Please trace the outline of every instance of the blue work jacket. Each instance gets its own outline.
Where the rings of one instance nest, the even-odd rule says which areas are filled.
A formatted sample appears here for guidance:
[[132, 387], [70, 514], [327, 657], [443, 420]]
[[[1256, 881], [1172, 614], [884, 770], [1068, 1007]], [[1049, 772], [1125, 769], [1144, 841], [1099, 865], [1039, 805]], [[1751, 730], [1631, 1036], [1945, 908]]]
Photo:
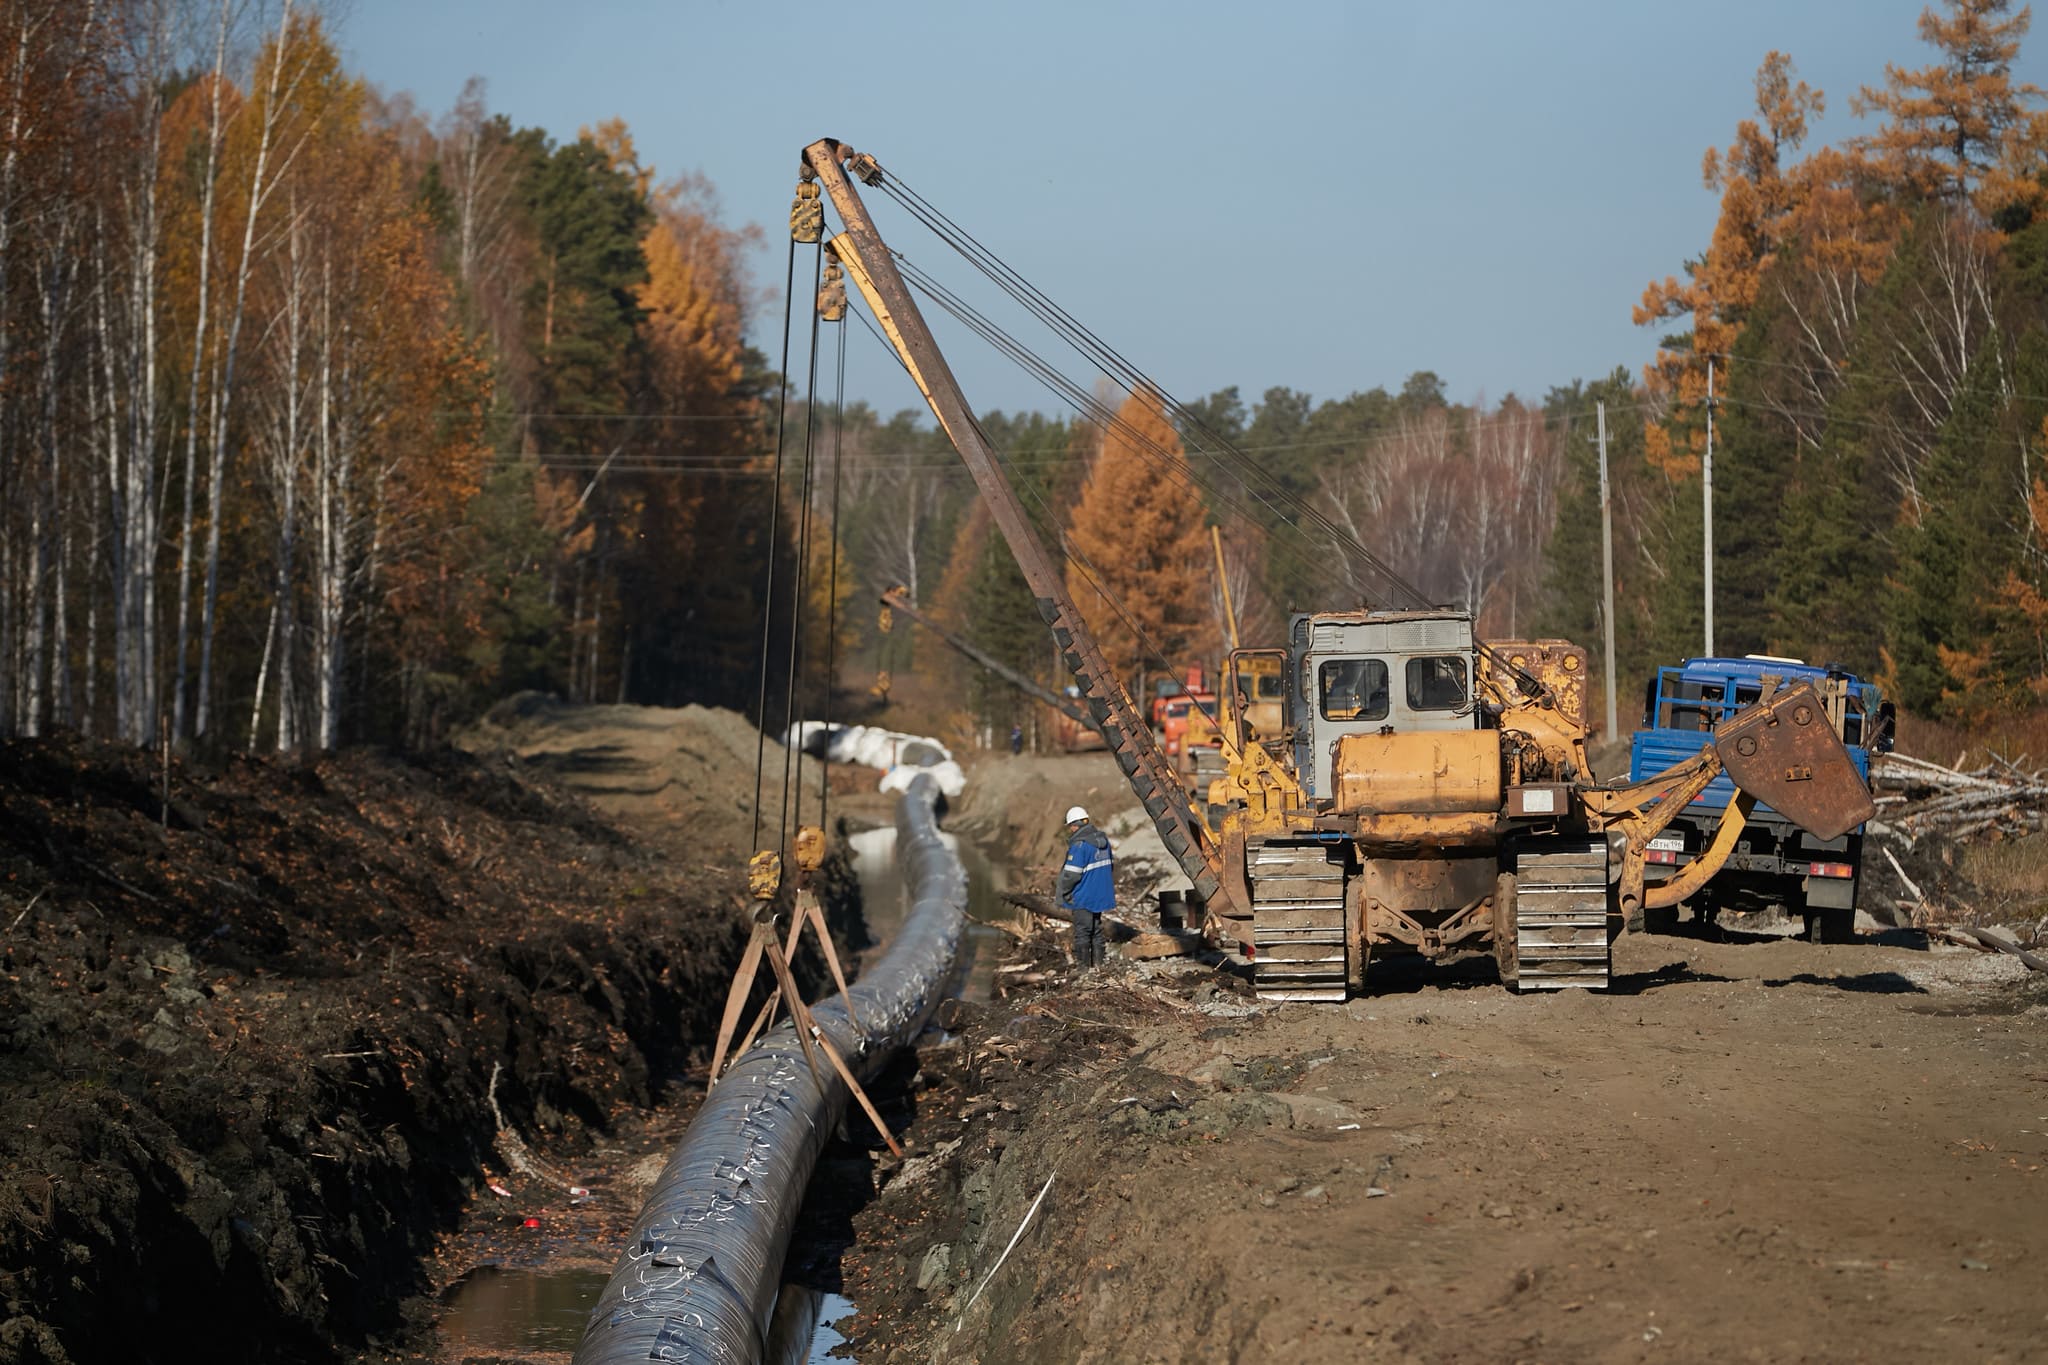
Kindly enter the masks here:
[[1058, 881], [1060, 903], [1066, 908], [1100, 913], [1113, 908], [1115, 903], [1113, 857], [1108, 838], [1091, 825], [1084, 825], [1073, 835]]

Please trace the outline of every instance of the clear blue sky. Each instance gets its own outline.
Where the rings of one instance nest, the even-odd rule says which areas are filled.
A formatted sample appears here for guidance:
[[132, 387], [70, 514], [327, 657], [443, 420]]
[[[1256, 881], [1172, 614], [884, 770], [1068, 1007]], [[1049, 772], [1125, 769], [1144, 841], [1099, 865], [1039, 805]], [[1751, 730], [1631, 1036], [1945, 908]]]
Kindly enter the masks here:
[[[1785, 49], [1829, 102], [1816, 142], [1850, 132], [1849, 96], [1893, 63], [1928, 61], [1914, 25], [1922, 0], [1726, 0], [1718, 5], [1531, 0], [1383, 4], [1283, 3], [732, 3], [719, 0], [355, 0], [340, 7], [336, 33], [353, 71], [440, 114], [472, 74], [487, 79], [491, 108], [561, 138], [616, 114], [660, 176], [699, 171], [717, 185], [727, 219], [768, 229], [756, 279], [781, 287], [786, 215], [801, 146], [828, 134], [870, 152], [1183, 399], [1237, 384], [1249, 402], [1275, 384], [1330, 398], [1434, 369], [1456, 400], [1524, 394], [1647, 360], [1656, 337], [1628, 320], [1641, 289], [1705, 247], [1717, 206], [1698, 178], [1701, 155], [1753, 110], [1753, 75], [1766, 50]], [[942, 334], [974, 406], [1055, 410], [1058, 401], [1005, 361]], [[848, 390], [885, 411], [918, 404], [916, 392], [855, 329]], [[929, 268], [947, 263], [941, 248], [871, 202], [893, 246]], [[2048, 85], [2048, 31], [2023, 47], [2018, 75]], [[780, 343], [780, 304], [755, 321], [754, 339], [774, 362]]]

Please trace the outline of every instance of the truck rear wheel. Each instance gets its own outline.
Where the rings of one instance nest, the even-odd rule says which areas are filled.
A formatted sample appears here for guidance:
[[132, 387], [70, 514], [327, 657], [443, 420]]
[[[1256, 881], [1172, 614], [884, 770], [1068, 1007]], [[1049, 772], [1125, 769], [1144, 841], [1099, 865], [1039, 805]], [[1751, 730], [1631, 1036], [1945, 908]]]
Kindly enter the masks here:
[[1854, 908], [1810, 908], [1804, 911], [1804, 937], [1808, 942], [1818, 944], [1850, 944], [1857, 941], [1854, 927], [1855, 915]]

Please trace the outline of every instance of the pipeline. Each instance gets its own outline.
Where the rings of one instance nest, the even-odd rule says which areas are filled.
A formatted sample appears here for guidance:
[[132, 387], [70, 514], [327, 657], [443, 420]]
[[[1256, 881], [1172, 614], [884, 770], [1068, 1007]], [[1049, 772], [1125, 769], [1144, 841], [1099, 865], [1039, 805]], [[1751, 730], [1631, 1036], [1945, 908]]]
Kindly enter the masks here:
[[[648, 1360], [753, 1365], [763, 1356], [790, 1236], [816, 1159], [846, 1109], [849, 1089], [827, 1068], [823, 1084], [809, 1067], [794, 1029], [784, 1023], [740, 1057], [715, 1085], [656, 1183], [574, 1354], [573, 1365], [620, 1365]], [[935, 806], [940, 792], [929, 775], [919, 775], [899, 802], [897, 852], [912, 906], [893, 945], [851, 988], [858, 1030], [835, 994], [811, 1012], [864, 1084], [921, 1031], [953, 977], [964, 934], [967, 882], [962, 864], [939, 836]]]

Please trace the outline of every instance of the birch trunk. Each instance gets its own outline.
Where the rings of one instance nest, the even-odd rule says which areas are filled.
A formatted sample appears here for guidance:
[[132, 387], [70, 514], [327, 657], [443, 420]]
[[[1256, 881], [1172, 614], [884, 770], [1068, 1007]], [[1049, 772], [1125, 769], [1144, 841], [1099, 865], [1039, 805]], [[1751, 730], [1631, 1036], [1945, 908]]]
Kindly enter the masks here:
[[[116, 734], [125, 742], [146, 747], [155, 739], [157, 703], [155, 617], [156, 553], [161, 527], [158, 487], [157, 296], [160, 247], [157, 196], [162, 111], [157, 82], [144, 75], [140, 91], [142, 132], [127, 183], [118, 189], [120, 274], [108, 257], [107, 224], [101, 219], [98, 246], [100, 344], [110, 410], [115, 419], [107, 448], [110, 527], [114, 547], [113, 590]], [[152, 34], [146, 73], [163, 69], [161, 22]]]
[[292, 590], [292, 568], [296, 553], [297, 499], [304, 418], [300, 376], [304, 367], [305, 333], [304, 224], [293, 201], [287, 232], [287, 268], [283, 298], [282, 352], [276, 367], [283, 383], [283, 403], [270, 444], [270, 476], [277, 514], [273, 603], [277, 616], [278, 721], [276, 751], [289, 752], [298, 747], [294, 674], [296, 619]]
[[229, 18], [228, 0], [219, 0], [209, 113], [207, 149], [201, 202], [196, 314], [193, 327], [192, 356], [187, 389], [187, 431], [184, 455], [175, 637], [175, 675], [173, 687], [171, 728], [174, 739], [183, 740], [187, 734], [188, 683], [187, 679], [195, 483], [201, 408], [200, 395], [209, 318], [212, 245], [216, 198], [216, 175], [222, 140], [222, 97]]
[[[318, 747], [324, 751], [337, 747], [344, 691], [344, 635], [355, 440], [348, 393], [351, 329], [345, 321], [336, 334], [331, 253], [322, 262], [320, 406], [316, 487], [319, 544], [317, 553], [315, 633], [314, 647]], [[340, 354], [339, 398], [337, 402], [336, 352]]]
[[[289, 95], [296, 89], [304, 67], [297, 69], [288, 85], [283, 77], [289, 48], [292, 0], [284, 0], [278, 27], [278, 37], [266, 85], [232, 304], [213, 410], [212, 452], [208, 473], [208, 528], [201, 623], [200, 666], [194, 712], [194, 733], [203, 737], [207, 731], [211, 693], [212, 656], [217, 610], [221, 519], [228, 441], [241, 332], [259, 217], [284, 168], [271, 173], [270, 161]], [[283, 672], [289, 674], [289, 653], [284, 655]]]

